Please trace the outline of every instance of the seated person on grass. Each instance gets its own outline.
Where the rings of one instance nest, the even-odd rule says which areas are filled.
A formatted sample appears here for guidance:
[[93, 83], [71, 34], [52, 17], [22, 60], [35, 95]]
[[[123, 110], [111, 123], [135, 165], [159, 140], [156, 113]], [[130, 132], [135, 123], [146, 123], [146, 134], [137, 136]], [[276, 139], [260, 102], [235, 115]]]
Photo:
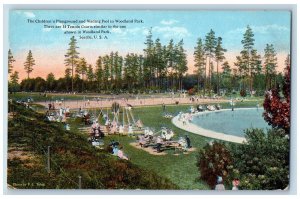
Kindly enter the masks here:
[[118, 151], [118, 154], [117, 154], [120, 159], [129, 160], [129, 157], [128, 159], [127, 154], [126, 156], [122, 150], [123, 146], [122, 148], [122, 145]]

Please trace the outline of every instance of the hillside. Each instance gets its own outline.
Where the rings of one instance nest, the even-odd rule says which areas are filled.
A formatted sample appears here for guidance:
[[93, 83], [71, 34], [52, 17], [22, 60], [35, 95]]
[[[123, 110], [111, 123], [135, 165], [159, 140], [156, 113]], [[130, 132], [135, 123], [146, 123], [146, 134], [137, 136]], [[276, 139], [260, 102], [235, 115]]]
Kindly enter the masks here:
[[[9, 109], [15, 114], [9, 114], [8, 129], [8, 183], [16, 188], [25, 189], [77, 189], [79, 186], [79, 176], [81, 176], [81, 189], [177, 189], [177, 186], [173, 184], [167, 179], [145, 169], [142, 169], [129, 161], [120, 160], [110, 154], [104, 150], [96, 149], [88, 143], [86, 135], [75, 132], [65, 131], [61, 123], [51, 123], [43, 120], [44, 116], [20, 105], [14, 103], [9, 105]], [[47, 164], [48, 146], [50, 146], [50, 173], [47, 172]]]

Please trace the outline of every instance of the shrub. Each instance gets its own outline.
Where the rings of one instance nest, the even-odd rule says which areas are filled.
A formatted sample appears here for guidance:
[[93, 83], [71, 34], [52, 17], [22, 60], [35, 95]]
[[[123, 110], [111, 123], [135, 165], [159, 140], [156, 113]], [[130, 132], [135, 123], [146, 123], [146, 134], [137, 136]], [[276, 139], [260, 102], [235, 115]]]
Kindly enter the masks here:
[[[249, 129], [245, 131], [247, 143], [239, 145], [231, 145], [230, 149], [233, 159], [233, 167], [239, 174], [241, 180], [240, 189], [262, 190], [283, 189], [289, 184], [289, 138], [285, 136], [283, 130], [276, 130], [274, 129], [270, 130], [266, 133], [261, 129]], [[230, 173], [230, 178], [235, 178], [234, 173]]]
[[246, 97], [247, 94], [245, 89], [241, 89], [243, 90], [240, 90], [240, 96], [242, 97]]
[[194, 88], [192, 88], [188, 90], [188, 94], [191, 95], [195, 95], [196, 91], [196, 89]]
[[201, 151], [200, 149], [197, 165], [199, 169], [200, 173], [200, 178], [205, 181], [207, 182], [207, 183], [210, 187], [212, 190], [214, 188], [216, 184], [217, 176], [222, 176], [223, 180], [227, 180], [228, 174], [231, 167], [232, 161], [231, 155], [229, 150], [228, 150], [224, 144], [216, 142], [211, 143], [213, 144], [207, 144]]

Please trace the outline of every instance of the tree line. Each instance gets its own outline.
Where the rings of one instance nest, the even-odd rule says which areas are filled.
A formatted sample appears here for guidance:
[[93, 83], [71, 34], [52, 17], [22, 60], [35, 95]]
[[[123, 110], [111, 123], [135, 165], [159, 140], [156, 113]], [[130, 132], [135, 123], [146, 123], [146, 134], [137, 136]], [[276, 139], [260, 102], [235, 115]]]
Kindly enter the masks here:
[[[159, 92], [166, 91], [174, 91], [193, 88], [204, 95], [221, 94], [228, 92], [244, 90], [250, 92], [268, 90], [275, 86], [281, 84], [283, 78], [281, 73], [276, 73], [277, 61], [276, 52], [273, 44], [266, 44], [263, 56], [259, 55], [255, 47], [254, 33], [248, 25], [241, 41], [243, 48], [234, 63], [234, 67], [230, 66], [225, 56], [226, 49], [223, 46], [223, 40], [221, 36], [217, 37], [212, 29], [206, 34], [205, 38], [198, 38], [196, 45], [194, 48], [195, 75], [188, 75], [187, 57], [182, 38], [177, 44], [172, 38], [167, 44], [163, 45], [159, 38], [153, 39], [151, 27], [144, 43], [143, 55], [134, 53], [129, 53], [123, 57], [116, 51], [106, 55], [98, 56], [95, 65], [89, 64], [84, 57], [80, 56], [78, 44], [74, 36], [70, 38], [69, 46], [65, 55], [65, 75], [63, 78], [55, 79], [54, 73], [50, 73], [45, 80], [38, 77], [33, 79], [29, 77], [35, 65], [35, 61], [30, 49], [24, 64], [24, 69], [27, 74], [27, 79], [22, 80], [21, 84], [18, 84], [19, 79], [17, 70], [13, 72], [13, 62], [15, 61], [11, 51], [8, 52], [8, 66], [10, 77], [10, 88], [18, 88], [22, 90], [39, 90], [44, 89], [50, 91], [55, 91], [82, 92], [87, 91], [91, 92], [130, 91], [138, 90], [139, 91], [154, 90]], [[193, 86], [190, 84], [196, 77], [196, 81]], [[38, 89], [32, 87], [37, 87], [38, 84]]]

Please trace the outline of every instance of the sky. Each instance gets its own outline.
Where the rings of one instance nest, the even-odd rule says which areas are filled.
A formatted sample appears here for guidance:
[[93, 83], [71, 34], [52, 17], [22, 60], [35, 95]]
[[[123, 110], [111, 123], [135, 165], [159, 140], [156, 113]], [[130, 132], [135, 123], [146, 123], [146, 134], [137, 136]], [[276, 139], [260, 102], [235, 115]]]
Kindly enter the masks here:
[[[14, 67], [19, 73], [20, 79], [27, 78], [24, 68], [24, 63], [29, 50], [31, 50], [36, 64], [33, 71], [30, 75], [32, 77], [40, 76], [45, 78], [50, 72], [54, 73], [56, 77], [63, 77], [65, 68], [64, 60], [70, 38], [73, 34], [65, 34], [65, 31], [99, 30], [100, 29], [80, 28], [75, 27], [70, 29], [60, 27], [64, 23], [55, 20], [68, 20], [73, 21], [66, 25], [77, 25], [81, 26], [94, 25], [125, 25], [127, 28], [110, 28], [108, 34], [101, 34], [103, 38], [106, 35], [109, 39], [81, 39], [78, 33], [74, 35], [78, 43], [78, 51], [81, 57], [85, 57], [88, 63], [94, 66], [98, 56], [108, 54], [112, 51], [117, 51], [123, 56], [130, 52], [142, 54], [145, 47], [144, 43], [150, 27], [152, 27], [153, 39], [160, 38], [162, 45], [167, 45], [171, 38], [176, 43], [183, 39], [187, 55], [188, 65], [189, 68], [188, 73], [193, 73], [194, 68], [193, 53], [198, 38], [205, 39], [205, 36], [211, 29], [215, 31], [216, 37], [222, 37], [223, 41], [223, 47], [228, 50], [225, 54], [227, 60], [232, 67], [236, 57], [242, 49], [241, 40], [248, 24], [254, 32], [255, 43], [255, 47], [262, 56], [266, 44], [273, 44], [277, 53], [278, 61], [278, 71], [282, 71], [284, 66], [284, 60], [290, 51], [290, 33], [291, 29], [290, 24], [291, 12], [283, 11], [173, 11], [137, 11], [87, 10], [15, 10], [10, 12], [9, 23], [9, 46], [15, 58]], [[130, 20], [132, 19], [142, 20], [144, 23], [117, 23], [116, 20]], [[48, 20], [52, 22], [46, 25], [57, 26], [59, 27], [44, 28], [44, 23], [40, 23], [41, 20]], [[87, 20], [99, 20], [101, 23], [88, 23]], [[113, 20], [115, 23], [102, 23], [102, 20]], [[29, 23], [29, 21], [34, 21], [34, 23]]]

